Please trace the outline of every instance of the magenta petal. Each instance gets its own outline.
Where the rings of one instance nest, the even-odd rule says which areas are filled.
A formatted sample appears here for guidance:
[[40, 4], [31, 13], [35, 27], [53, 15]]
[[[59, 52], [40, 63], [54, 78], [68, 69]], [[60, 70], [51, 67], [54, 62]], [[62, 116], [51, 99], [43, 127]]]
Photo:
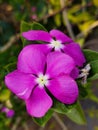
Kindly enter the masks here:
[[15, 111], [11, 109], [6, 113], [6, 115], [9, 119], [10, 118], [14, 116], [15, 115]]
[[78, 96], [78, 87], [75, 81], [70, 77], [66, 75], [61, 75], [63, 76], [59, 76], [52, 80], [50, 80], [50, 85], [48, 86], [47, 87], [49, 91], [53, 94], [53, 96], [63, 103], [67, 104], [71, 104], [75, 102], [77, 100]]
[[22, 36], [28, 40], [32, 40], [33, 42], [33, 40], [40, 41], [50, 42], [51, 41], [51, 37], [48, 32], [47, 32], [40, 30], [29, 30], [31, 31], [24, 32], [23, 31]]
[[31, 73], [36, 74], [40, 72], [43, 72], [45, 61], [45, 56], [43, 52], [34, 46], [33, 45], [29, 45], [25, 47], [24, 47], [22, 51], [20, 53], [18, 58], [18, 62], [17, 66], [18, 70], [19, 70], [26, 73]]
[[34, 48], [35, 48], [40, 51], [41, 51], [46, 55], [51, 51], [51, 47], [50, 49], [49, 44], [35, 44], [33, 43]]
[[58, 40], [62, 41], [62, 43], [68, 42], [72, 42], [73, 40], [66, 35], [60, 31], [58, 30], [54, 29], [50, 31], [50, 34], [51, 36], [56, 38], [56, 40]]
[[46, 73], [49, 74], [51, 78], [57, 76], [62, 73], [69, 74], [70, 74], [70, 73], [75, 66], [74, 60], [69, 56], [63, 53], [59, 52], [53, 52], [49, 54], [48, 54], [46, 62], [47, 62], [47, 69]]
[[1, 110], [1, 112], [3, 112], [7, 114], [5, 115], [9, 118], [13, 117], [15, 113], [16, 112], [12, 109], [8, 109], [7, 107], [3, 107]]
[[35, 85], [34, 76], [30, 74], [26, 74], [18, 71], [19, 70], [16, 70], [10, 73], [6, 76], [5, 77], [5, 83], [8, 88], [15, 94], [20, 98], [22, 99], [26, 99], [29, 98], [30, 95], [32, 90], [33, 89]]
[[80, 44], [74, 43], [69, 43], [71, 44], [66, 44], [64, 49], [65, 53], [71, 56], [75, 61], [76, 65], [81, 66], [83, 66], [83, 63], [85, 63], [85, 58], [83, 54], [79, 45]]
[[77, 79], [79, 75], [79, 70], [76, 66], [71, 72], [70, 76], [74, 79]]
[[37, 86], [32, 93], [29, 99], [27, 100], [26, 101], [26, 107], [28, 112], [31, 116], [38, 117], [43, 117], [46, 113], [51, 108], [52, 104], [52, 100], [48, 95], [44, 89], [45, 88], [40, 88]]

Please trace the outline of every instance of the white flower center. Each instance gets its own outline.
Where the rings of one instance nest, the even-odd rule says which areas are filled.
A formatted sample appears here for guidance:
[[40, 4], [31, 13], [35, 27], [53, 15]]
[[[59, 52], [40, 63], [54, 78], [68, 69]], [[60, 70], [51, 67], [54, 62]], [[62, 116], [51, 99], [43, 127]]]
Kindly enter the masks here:
[[39, 86], [39, 87], [43, 88], [43, 87], [48, 85], [49, 83], [49, 79], [48, 81], [49, 77], [48, 75], [39, 74], [38, 78], [36, 78], [36, 82]]
[[59, 50], [63, 48], [65, 46], [60, 42], [62, 41], [56, 40], [52, 40], [49, 45], [51, 47], [55, 49], [55, 50]]

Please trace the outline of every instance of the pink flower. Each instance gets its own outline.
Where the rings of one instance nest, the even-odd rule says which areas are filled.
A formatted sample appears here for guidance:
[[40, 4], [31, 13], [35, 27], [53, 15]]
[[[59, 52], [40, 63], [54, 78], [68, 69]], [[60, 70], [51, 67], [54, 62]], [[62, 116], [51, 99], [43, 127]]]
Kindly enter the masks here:
[[[72, 57], [64, 53], [56, 51], [57, 52], [51, 52], [47, 55], [42, 51], [41, 50], [40, 46], [29, 45], [25, 47], [24, 47], [22, 51], [20, 53], [18, 58], [17, 69], [14, 71], [8, 74], [5, 78], [5, 82], [8, 88], [20, 98], [24, 100], [25, 100], [27, 110], [30, 115], [36, 117], [41, 117], [45, 115], [48, 110], [52, 107], [53, 103], [51, 96], [48, 94], [50, 93], [57, 99], [61, 102], [65, 104], [71, 104], [75, 102], [77, 100], [78, 96], [78, 88], [76, 82], [70, 76], [71, 71], [75, 68], [75, 63]], [[44, 46], [43, 44], [41, 47]], [[47, 34], [46, 31], [45, 34]]]
[[34, 20], [38, 19], [37, 18], [37, 15], [35, 14], [34, 14], [30, 17]]
[[22, 33], [23, 37], [27, 39], [27, 40], [34, 41], [44, 41], [44, 43], [47, 42], [45, 43], [49, 43], [44, 45], [45, 46], [41, 45], [34, 45], [36, 46], [40, 48], [41, 48], [42, 51], [46, 53], [53, 51], [60, 51], [66, 54], [67, 54], [73, 58], [76, 64], [76, 65], [82, 67], [85, 62], [85, 58], [83, 54], [79, 45], [80, 44], [75, 43], [73, 40], [63, 33], [57, 30], [54, 29], [49, 32], [49, 33], [45, 31], [39, 30], [32, 30], [25, 32]]
[[15, 112], [13, 109], [8, 109], [7, 107], [3, 107], [1, 111], [2, 112], [4, 112], [8, 118], [10, 118], [14, 116]]

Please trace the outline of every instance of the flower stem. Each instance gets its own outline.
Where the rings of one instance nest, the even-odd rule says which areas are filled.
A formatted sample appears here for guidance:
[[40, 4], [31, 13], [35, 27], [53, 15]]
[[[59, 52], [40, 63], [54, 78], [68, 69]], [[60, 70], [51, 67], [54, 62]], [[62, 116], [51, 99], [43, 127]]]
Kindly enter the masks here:
[[[65, 25], [66, 26], [70, 36], [74, 41], [75, 39], [75, 37], [70, 23], [68, 18], [66, 9], [66, 7], [62, 13], [63, 21]], [[67, 1], [64, 0], [60, 0], [61, 8], [63, 8], [65, 6], [65, 2]]]
[[54, 112], [53, 116], [60, 126], [61, 126], [62, 130], [68, 130], [67, 126], [66, 126], [59, 116], [55, 113]]
[[9, 41], [2, 47], [0, 47], [0, 53], [3, 53], [4, 52], [12, 46], [16, 41], [17, 40], [20, 38], [20, 34], [17, 34], [17, 35], [10, 37]]
[[16, 121], [12, 127], [11, 130], [17, 130], [17, 128], [21, 120], [21, 118], [19, 116], [16, 120]]

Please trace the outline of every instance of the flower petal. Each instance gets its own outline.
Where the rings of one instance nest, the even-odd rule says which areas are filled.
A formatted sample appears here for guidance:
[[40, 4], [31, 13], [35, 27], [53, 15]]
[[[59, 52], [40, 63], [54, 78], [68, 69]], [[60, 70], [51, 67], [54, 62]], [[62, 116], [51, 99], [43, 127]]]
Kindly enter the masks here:
[[16, 70], [10, 73], [6, 76], [5, 77], [5, 83], [10, 90], [20, 98], [22, 99], [26, 99], [29, 98], [30, 95], [33, 88], [34, 88], [35, 84], [34, 80], [34, 76], [30, 74], [26, 74], [18, 71], [19, 70]]
[[39, 49], [32, 45], [27, 45], [29, 46], [24, 47], [22, 51], [20, 53], [18, 58], [18, 62], [17, 66], [18, 70], [19, 70], [26, 73], [31, 73], [36, 74], [40, 72], [43, 72], [45, 61], [45, 57], [44, 53], [39, 50]]
[[63, 76], [59, 76], [52, 80], [50, 80], [50, 84], [51, 85], [47, 86], [47, 88], [53, 95], [53, 96], [63, 103], [67, 104], [71, 104], [75, 102], [77, 100], [78, 96], [78, 87], [75, 81], [70, 77], [66, 75], [61, 75]]
[[79, 70], [76, 66], [71, 72], [70, 76], [74, 79], [77, 79], [79, 75]]
[[22, 36], [28, 40], [32, 40], [33, 42], [33, 40], [40, 41], [50, 42], [51, 38], [51, 37], [48, 32], [40, 30], [29, 30], [31, 31], [24, 32], [23, 31]]
[[52, 104], [52, 100], [48, 95], [44, 89], [45, 88], [40, 88], [37, 86], [32, 93], [29, 99], [27, 100], [26, 101], [26, 107], [28, 112], [31, 116], [38, 117], [43, 117], [50, 108], [51, 108]]
[[51, 51], [51, 47], [50, 49], [49, 44], [34, 44], [34, 42], [32, 46], [38, 50], [42, 52], [46, 55]]
[[56, 40], [58, 40], [62, 41], [62, 43], [68, 42], [72, 42], [73, 40], [66, 35], [60, 31], [58, 30], [54, 29], [50, 31], [50, 34], [51, 36], [56, 38]]
[[6, 115], [8, 118], [12, 118], [15, 114], [15, 111], [11, 109], [6, 113]]
[[8, 109], [7, 107], [3, 107], [1, 110], [1, 112], [3, 112], [7, 114], [5, 115], [9, 118], [13, 117], [15, 115], [15, 111], [12, 109]]
[[64, 49], [65, 53], [71, 56], [75, 61], [76, 65], [81, 66], [83, 66], [83, 63], [85, 63], [85, 58], [83, 54], [79, 45], [80, 44], [74, 43], [69, 43], [71, 44], [66, 44]]
[[75, 66], [74, 60], [69, 56], [61, 52], [53, 52], [48, 54], [46, 62], [47, 62], [47, 69], [46, 73], [52, 77], [50, 78], [52, 78], [59, 75], [61, 73], [70, 74], [70, 73]]

